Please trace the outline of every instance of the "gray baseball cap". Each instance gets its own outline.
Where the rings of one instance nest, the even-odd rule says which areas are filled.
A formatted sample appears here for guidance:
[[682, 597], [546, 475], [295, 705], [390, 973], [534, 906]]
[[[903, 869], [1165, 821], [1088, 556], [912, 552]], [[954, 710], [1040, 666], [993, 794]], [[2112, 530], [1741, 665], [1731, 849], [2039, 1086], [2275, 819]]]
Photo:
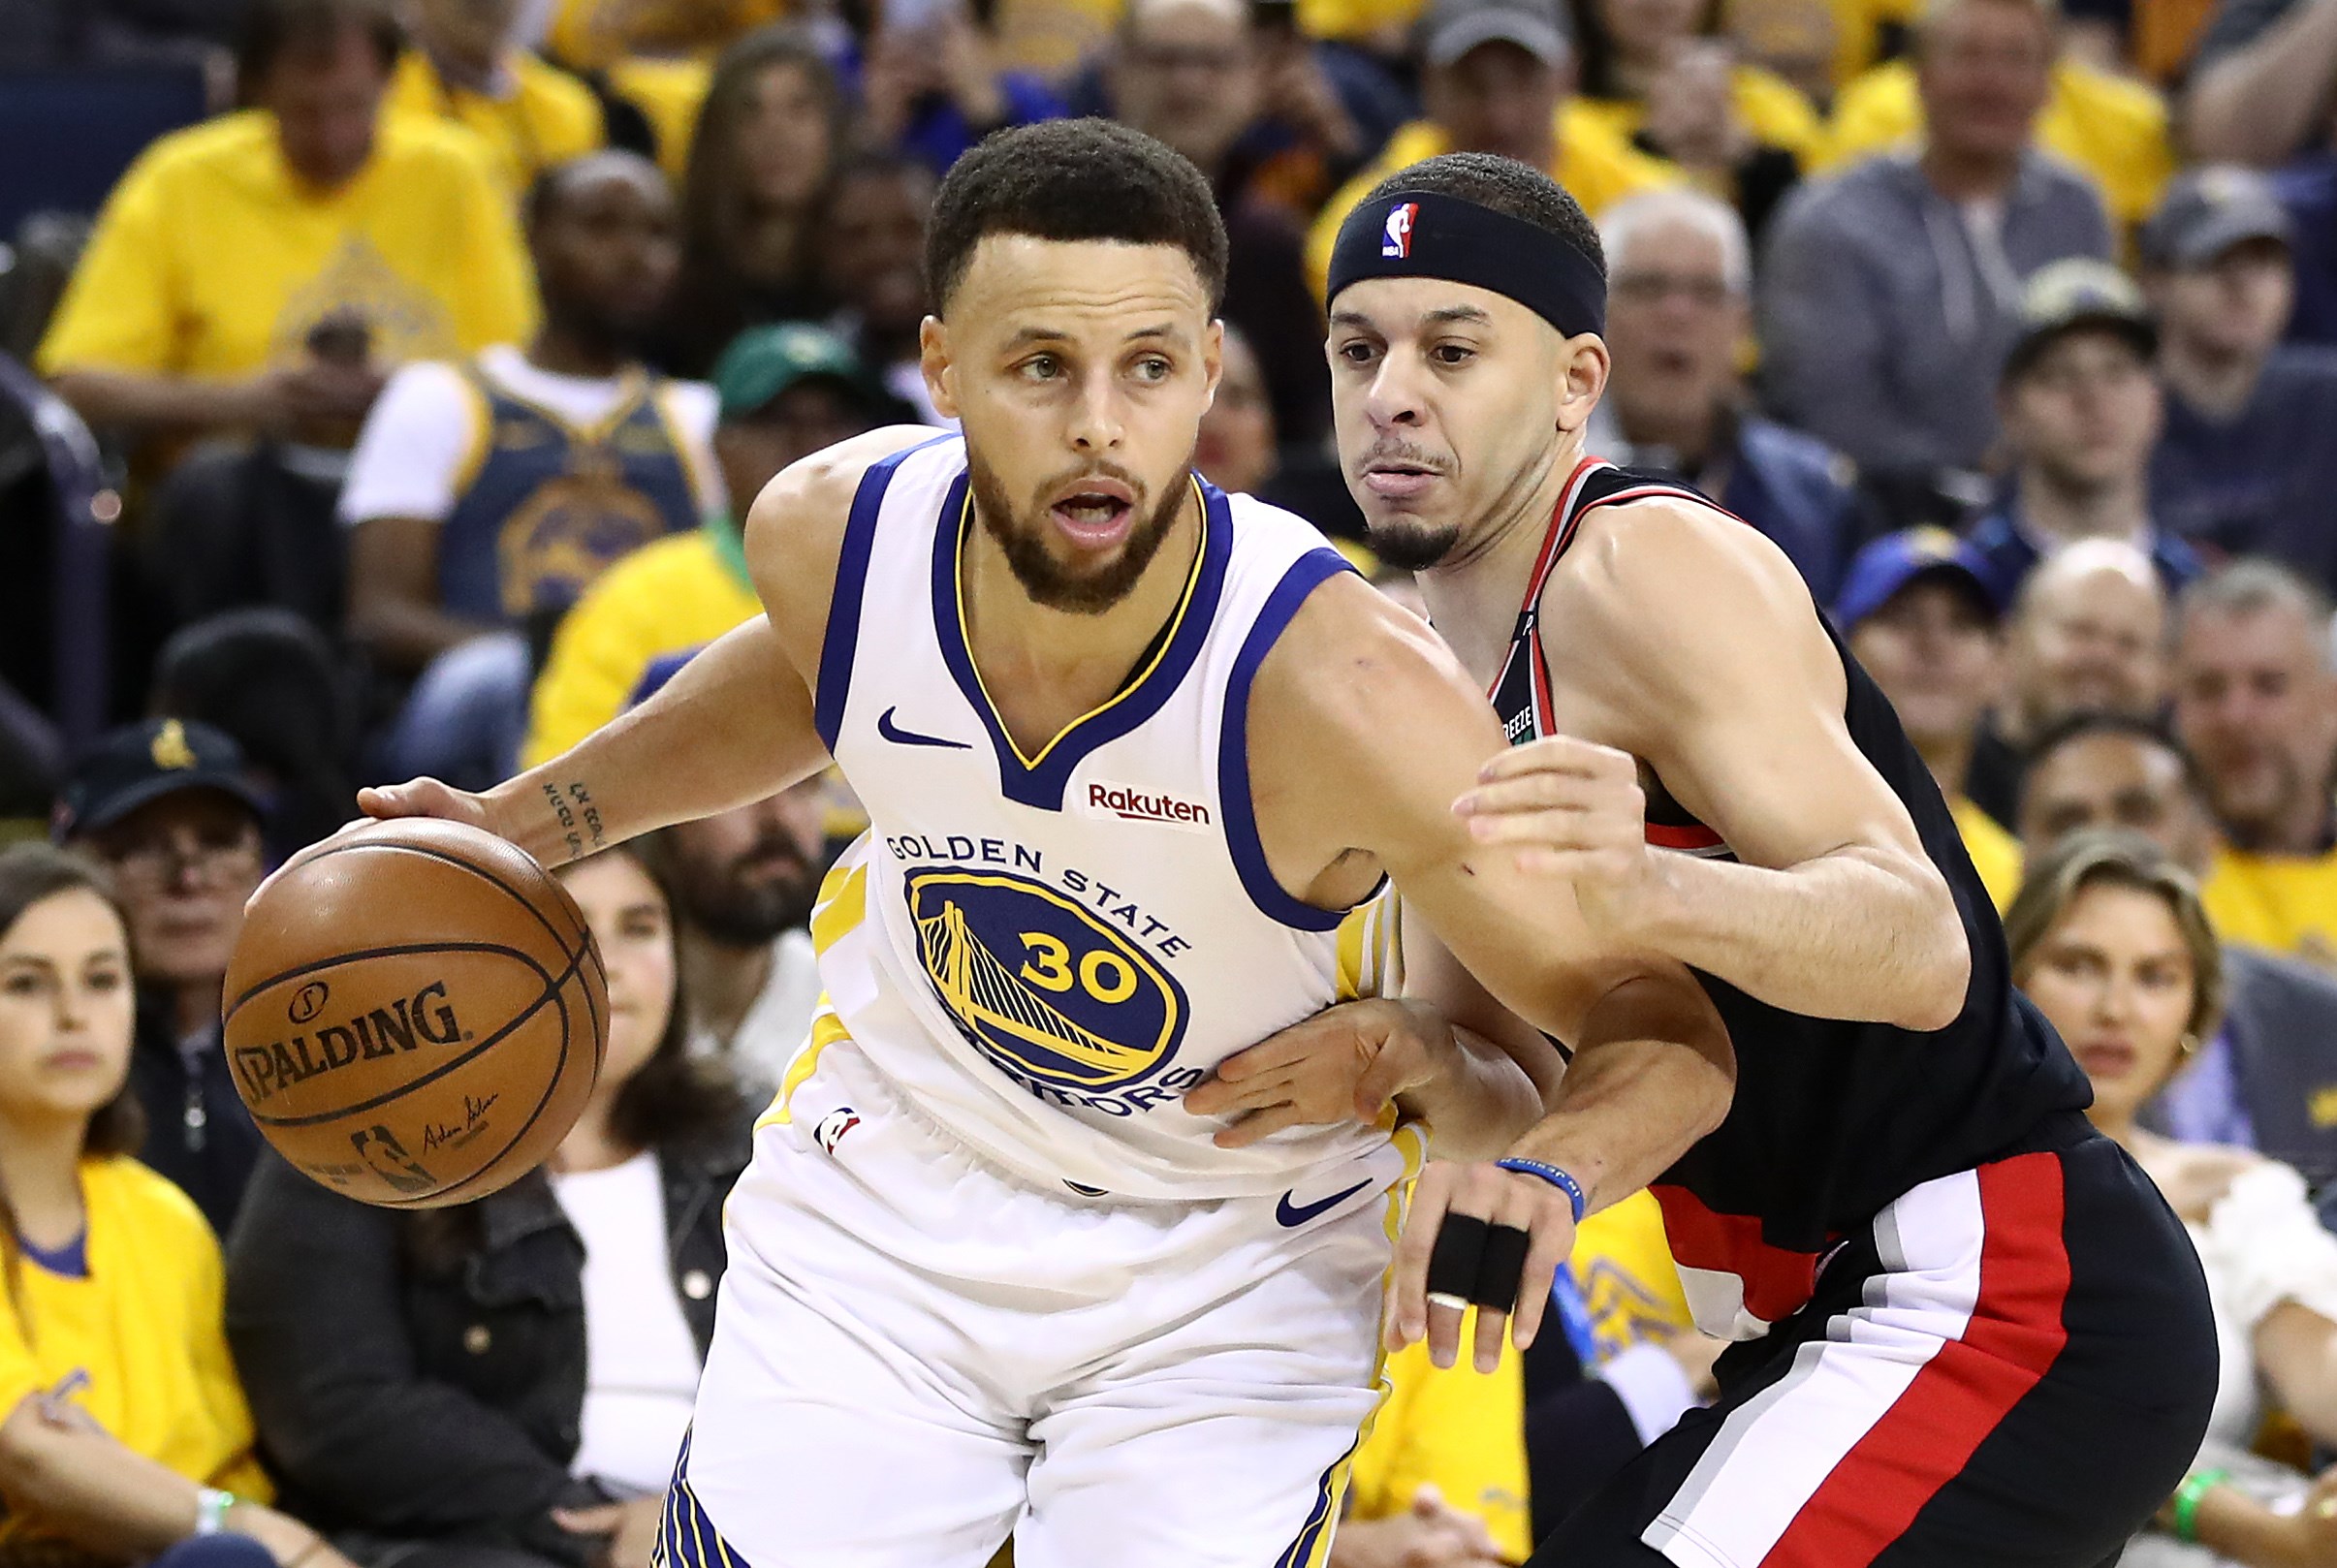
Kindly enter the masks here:
[[1478, 46], [1492, 42], [1512, 43], [1547, 65], [1561, 64], [1571, 57], [1572, 40], [1563, 0], [1433, 0], [1423, 18], [1419, 34], [1424, 60], [1433, 67], [1450, 66]]
[[2171, 181], [2161, 204], [2141, 227], [2136, 239], [2142, 260], [2154, 267], [2186, 270], [2205, 267], [2238, 244], [2260, 238], [2292, 245], [2293, 223], [2266, 178], [2258, 172], [2232, 165], [2213, 165], [2188, 170]]

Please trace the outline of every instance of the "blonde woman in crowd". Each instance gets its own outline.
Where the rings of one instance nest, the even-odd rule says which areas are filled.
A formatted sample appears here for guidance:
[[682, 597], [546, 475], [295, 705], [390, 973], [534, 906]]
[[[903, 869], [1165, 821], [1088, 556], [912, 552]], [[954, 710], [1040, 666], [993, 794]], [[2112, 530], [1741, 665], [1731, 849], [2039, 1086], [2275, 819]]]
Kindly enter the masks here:
[[2218, 1333], [2222, 1373], [2205, 1450], [2156, 1521], [2162, 1533], [2137, 1539], [2123, 1560], [2129, 1565], [2240, 1563], [2252, 1568], [2316, 1568], [2337, 1564], [2337, 1471], [2319, 1482], [2247, 1453], [2269, 1412], [2284, 1410], [2320, 1445], [2337, 1444], [2337, 1239], [2321, 1227], [2296, 1170], [2241, 1148], [2175, 1143], [2141, 1126], [2138, 1113], [2216, 1026], [2225, 992], [2220, 951], [2190, 875], [2148, 841], [2127, 832], [2084, 832], [2068, 838], [2031, 871], [2005, 923], [2017, 982], [2056, 1027], [2094, 1085], [2093, 1122], [2134, 1156], [2184, 1221], [2204, 1265]]

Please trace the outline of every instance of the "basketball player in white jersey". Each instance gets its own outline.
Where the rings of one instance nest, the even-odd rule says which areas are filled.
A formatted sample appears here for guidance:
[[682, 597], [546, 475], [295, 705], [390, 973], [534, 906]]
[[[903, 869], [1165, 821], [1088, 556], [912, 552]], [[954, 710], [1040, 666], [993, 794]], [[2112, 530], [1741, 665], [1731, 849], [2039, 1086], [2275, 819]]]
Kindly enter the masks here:
[[[1583, 431], [1607, 375], [1602, 247], [1578, 204], [1537, 169], [1486, 154], [1452, 154], [1405, 169], [1369, 194], [1342, 226], [1329, 269], [1329, 352], [1342, 461], [1381, 555], [1415, 570], [1437, 627], [1492, 698], [1515, 744], [1455, 806], [1490, 856], [1551, 876], [1550, 894], [1609, 935], [1653, 946], [1691, 965], [1728, 1025], [1739, 1067], [1729, 1114], [1651, 1184], [1698, 1325], [1736, 1343], [1718, 1363], [1719, 1399], [1665, 1432], [1540, 1543], [1534, 1568], [2093, 1568], [2114, 1561], [2195, 1455], [2216, 1386], [2215, 1333], [2195, 1255], [2150, 1178], [2083, 1117], [2089, 1086], [2048, 1023], [2012, 988], [2004, 936], [1942, 796], [1879, 691], [1840, 643], [1782, 550], [1690, 488], [1586, 455]], [[1406, 1239], [1394, 1338], [1422, 1332], [1449, 1364], [1453, 1314], [1434, 1304], [1440, 1207], [1475, 1228], [1507, 1187], [1532, 1196], [1533, 1176], [1477, 1163], [1424, 1176]], [[1353, 1068], [1337, 1048], [1311, 1064], [1288, 1038], [1268, 1047], [1296, 1103], [1335, 1102]], [[1336, 1012], [1300, 1033], [1335, 1033]]]
[[[1548, 883], [1477, 852], [1450, 805], [1503, 741], [1485, 701], [1422, 624], [1382, 601], [1304, 522], [1194, 479], [1189, 455], [1217, 376], [1225, 240], [1206, 180], [1160, 143], [1104, 122], [1057, 122], [994, 137], [951, 172], [932, 217], [924, 373], [964, 438], [893, 429], [844, 444], [781, 475], [751, 509], [746, 552], [767, 613], [709, 647], [649, 702], [565, 755], [478, 798], [426, 780], [363, 797], [367, 812], [467, 818], [555, 864], [657, 826], [764, 798], [836, 760], [873, 827], [830, 877], [811, 924], [827, 998], [727, 1209], [730, 1262], [693, 1428], [664, 1511], [663, 1554], [688, 1568], [979, 1568], [1012, 1528], [1020, 1568], [1259, 1568], [1324, 1561], [1357, 1428], [1374, 1406], [1378, 1315], [1400, 1191], [1433, 1124], [1441, 1151], [1493, 1156], [1541, 1117], [1532, 1154], [1562, 1175], [1522, 1184], [1500, 1214], [1530, 1288], [1513, 1330], [1530, 1339], [1578, 1210], [1638, 1187], [1725, 1113], [1730, 1063], [1717, 1013], [1680, 964], [1596, 940]], [[1224, 1058], [1342, 999], [1393, 988], [1383, 873], [1403, 897], [1416, 988], [1459, 1021], [1499, 1019], [1495, 1035], [1411, 1030], [1380, 1065], [1387, 1114], [1333, 1128], [1194, 1114], [1181, 1099]], [[1371, 1056], [1405, 1013], [1390, 1006], [1354, 1029], [1349, 1049]], [[1564, 1082], [1540, 1029], [1577, 1052]]]

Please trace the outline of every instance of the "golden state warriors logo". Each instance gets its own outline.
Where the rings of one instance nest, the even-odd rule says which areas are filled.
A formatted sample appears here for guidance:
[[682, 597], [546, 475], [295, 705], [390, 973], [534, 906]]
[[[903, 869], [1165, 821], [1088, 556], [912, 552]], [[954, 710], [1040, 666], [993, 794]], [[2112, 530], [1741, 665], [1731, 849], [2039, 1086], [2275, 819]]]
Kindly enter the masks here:
[[910, 871], [905, 891], [928, 978], [963, 1033], [1009, 1074], [1036, 1084], [1091, 1093], [1140, 1082], [1173, 1059], [1186, 1023], [1187, 1010], [1182, 988], [1146, 954], [1072, 899], [1037, 882], [999, 871], [946, 868]]

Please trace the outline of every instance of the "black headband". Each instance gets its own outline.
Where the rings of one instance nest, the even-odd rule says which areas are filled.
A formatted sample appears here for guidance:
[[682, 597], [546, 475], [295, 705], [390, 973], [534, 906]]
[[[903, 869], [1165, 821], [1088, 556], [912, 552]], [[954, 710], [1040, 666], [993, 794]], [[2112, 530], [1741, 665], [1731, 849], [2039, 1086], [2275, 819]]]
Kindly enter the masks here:
[[1603, 331], [1606, 284], [1599, 265], [1561, 235], [1464, 200], [1433, 193], [1400, 192], [1354, 208], [1339, 231], [1329, 268], [1328, 298], [1334, 300], [1347, 285], [1368, 278], [1401, 276], [1438, 278], [1483, 288], [1513, 299], [1543, 318], [1564, 336]]

